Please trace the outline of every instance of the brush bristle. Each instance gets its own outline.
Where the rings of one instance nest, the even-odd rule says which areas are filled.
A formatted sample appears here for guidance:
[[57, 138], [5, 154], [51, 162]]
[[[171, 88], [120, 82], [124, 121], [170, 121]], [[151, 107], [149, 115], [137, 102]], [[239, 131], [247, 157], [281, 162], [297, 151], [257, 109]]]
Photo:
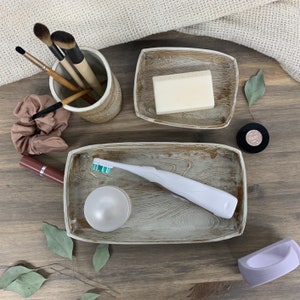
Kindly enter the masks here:
[[105, 166], [104, 166], [97, 164], [93, 163], [95, 164], [92, 164], [92, 171], [96, 171], [104, 174], [109, 174], [111, 170], [111, 167]]
[[55, 32], [51, 34], [51, 40], [58, 46], [63, 49], [71, 49], [75, 47], [76, 46], [76, 42], [74, 37], [69, 33], [64, 31], [55, 31]]
[[23, 54], [21, 55], [25, 54], [25, 50], [19, 46], [18, 45], [15, 49], [18, 53]]
[[50, 33], [49, 29], [44, 25], [40, 23], [36, 23], [34, 26], [33, 30], [35, 35], [43, 42], [47, 45], [50, 46], [53, 44], [51, 40]]

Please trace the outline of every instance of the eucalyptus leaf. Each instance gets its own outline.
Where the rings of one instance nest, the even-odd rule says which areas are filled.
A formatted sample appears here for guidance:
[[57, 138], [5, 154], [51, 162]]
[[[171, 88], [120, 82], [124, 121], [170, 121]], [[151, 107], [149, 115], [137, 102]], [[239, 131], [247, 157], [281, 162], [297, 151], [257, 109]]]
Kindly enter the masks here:
[[251, 77], [246, 83], [244, 89], [247, 101], [248, 101], [249, 106], [251, 106], [258, 100], [264, 96], [265, 92], [265, 88], [264, 75], [262, 70], [260, 69], [257, 74]]
[[36, 292], [42, 285], [46, 280], [43, 276], [34, 271], [32, 271], [21, 275], [15, 280], [8, 285], [5, 289], [11, 291], [18, 293], [22, 297], [26, 298], [30, 296]]
[[79, 299], [82, 300], [95, 300], [101, 295], [94, 293], [86, 293]]
[[44, 222], [43, 225], [43, 230], [45, 234], [48, 244], [48, 246], [49, 250], [58, 255], [68, 258], [72, 261], [73, 245], [73, 240], [69, 237], [67, 236], [66, 232], [60, 229], [59, 229], [55, 226]]
[[99, 244], [97, 247], [93, 256], [93, 261], [92, 259], [94, 270], [97, 272], [101, 270], [105, 265], [108, 261], [110, 257], [109, 249], [109, 245], [107, 244]]
[[0, 289], [4, 289], [11, 283], [19, 277], [19, 276], [33, 271], [32, 269], [27, 268], [23, 266], [14, 266], [9, 268], [1, 275], [0, 280]]

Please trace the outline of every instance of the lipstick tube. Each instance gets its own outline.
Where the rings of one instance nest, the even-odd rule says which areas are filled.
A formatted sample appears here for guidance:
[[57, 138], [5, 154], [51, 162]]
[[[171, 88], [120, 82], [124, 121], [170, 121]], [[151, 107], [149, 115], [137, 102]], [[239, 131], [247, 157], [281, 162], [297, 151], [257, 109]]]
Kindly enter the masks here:
[[64, 180], [64, 173], [50, 166], [48, 166], [28, 155], [24, 155], [21, 159], [19, 163], [22, 166], [40, 175], [41, 176], [48, 178], [58, 183], [63, 184]]

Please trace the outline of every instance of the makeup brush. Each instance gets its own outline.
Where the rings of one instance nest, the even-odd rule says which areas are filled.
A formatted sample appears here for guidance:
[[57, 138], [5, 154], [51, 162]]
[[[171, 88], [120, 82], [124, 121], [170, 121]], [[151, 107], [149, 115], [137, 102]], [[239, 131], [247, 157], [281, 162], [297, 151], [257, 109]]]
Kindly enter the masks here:
[[91, 91], [90, 87], [89, 89], [85, 89], [70, 96], [66, 98], [61, 101], [54, 104], [38, 112], [31, 117], [32, 120], [34, 120], [37, 118], [44, 116], [44, 115], [56, 110], [68, 104], [86, 94], [90, 92]]
[[71, 34], [64, 31], [56, 31], [51, 34], [51, 39], [59, 48], [63, 49], [79, 72], [91, 87], [96, 91], [99, 96], [102, 96], [104, 91], [102, 87], [91, 68], [76, 42], [74, 37]]
[[50, 50], [54, 55], [60, 62], [64, 68], [70, 75], [78, 85], [79, 87], [84, 88], [85, 88], [85, 86], [83, 82], [71, 65], [65, 57], [65, 56], [62, 52], [52, 41], [50, 35], [49, 29], [44, 25], [40, 23], [36, 23], [33, 29], [35, 36], [39, 38], [43, 43], [47, 45]]
[[[48, 73], [48, 75], [53, 77], [55, 80], [67, 88], [72, 91], [77, 92], [81, 91], [81, 89], [80, 88], [75, 86], [63, 77], [47, 66], [35, 57], [27, 52], [22, 48], [18, 45], [15, 49], [15, 50], [44, 71]], [[87, 95], [86, 96], [85, 94], [84, 99], [91, 104], [95, 103], [94, 99]]]

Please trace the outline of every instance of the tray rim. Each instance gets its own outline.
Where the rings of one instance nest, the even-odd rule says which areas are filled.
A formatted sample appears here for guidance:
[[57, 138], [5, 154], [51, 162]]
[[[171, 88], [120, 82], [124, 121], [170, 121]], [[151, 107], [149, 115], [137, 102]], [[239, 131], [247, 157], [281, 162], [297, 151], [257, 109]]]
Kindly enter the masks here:
[[[63, 209], [66, 232], [69, 237], [85, 242], [94, 243], [112, 244], [129, 245], [139, 245], [162, 244], [182, 244], [205, 243], [222, 241], [242, 235], [246, 226], [248, 206], [247, 191], [247, 178], [245, 164], [242, 153], [239, 149], [224, 144], [216, 143], [176, 142], [121, 142], [119, 143], [112, 143], [94, 144], [81, 147], [69, 151], [67, 156], [64, 175], [63, 198]], [[70, 224], [67, 212], [68, 212], [67, 201], [67, 193], [66, 184], [68, 180], [69, 173], [68, 170], [74, 156], [87, 150], [92, 150], [101, 147], [111, 147], [115, 148], [119, 146], [135, 146], [133, 145], [148, 146], [153, 145], [162, 146], [179, 145], [192, 147], [196, 145], [201, 146], [207, 146], [223, 148], [236, 153], [238, 156], [241, 167], [243, 183], [243, 196], [242, 194], [244, 208], [241, 217], [242, 221], [240, 225], [240, 230], [231, 233], [223, 237], [218, 237], [211, 239], [202, 241], [198, 240], [177, 241], [167, 241], [163, 240], [159, 241], [136, 241], [132, 242], [108, 240], [95, 241], [72, 233], [70, 229]]]
[[[153, 47], [149, 48], [145, 48], [141, 49], [137, 62], [135, 71], [133, 92], [134, 108], [136, 116], [149, 122], [162, 125], [175, 127], [180, 128], [197, 129], [195, 130], [204, 129], [211, 129], [215, 130], [225, 128], [229, 125], [233, 117], [237, 100], [238, 89], [239, 85], [239, 71], [237, 61], [234, 57], [228, 54], [219, 51], [208, 49], [188, 47]], [[140, 111], [137, 104], [138, 103], [137, 88], [138, 75], [143, 55], [147, 52], [153, 52], [164, 51], [162, 50], [177, 51], [187, 51], [203, 53], [209, 53], [227, 57], [229, 59], [233, 62], [236, 76], [235, 77], [235, 88], [233, 97], [233, 101], [230, 112], [225, 122], [221, 124], [213, 125], [204, 125], [184, 124], [184, 125], [177, 123], [168, 121], [164, 121], [160, 119], [155, 118], [146, 116], [142, 113]]]

